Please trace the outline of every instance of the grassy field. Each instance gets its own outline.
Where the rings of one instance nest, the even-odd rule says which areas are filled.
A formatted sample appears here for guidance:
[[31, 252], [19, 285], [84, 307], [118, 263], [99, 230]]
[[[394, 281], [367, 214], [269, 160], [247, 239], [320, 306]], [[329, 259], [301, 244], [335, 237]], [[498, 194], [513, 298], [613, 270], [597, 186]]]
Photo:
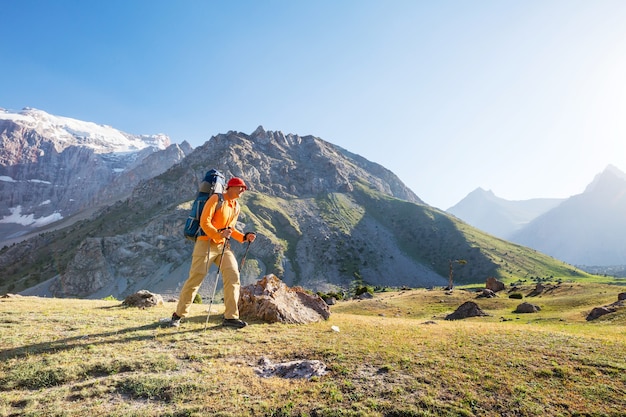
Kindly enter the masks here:
[[[29, 297], [0, 299], [0, 416], [626, 416], [626, 308], [588, 323], [584, 317], [594, 307], [611, 304], [626, 287], [603, 284], [564, 283], [537, 297], [511, 300], [504, 292], [494, 299], [475, 299], [475, 293], [458, 288], [450, 295], [441, 290], [413, 290], [379, 293], [371, 300], [338, 302], [328, 321], [309, 325], [290, 325], [255, 323], [242, 330], [223, 329], [218, 305], [205, 332], [206, 305], [193, 305], [192, 315], [178, 330], [158, 323], [173, 312], [174, 303], [149, 309], [123, 308], [118, 301], [33, 298]], [[262, 357], [276, 363], [297, 360], [322, 360], [329, 373], [309, 379], [262, 378], [254, 371]], [[474, 301], [490, 316], [454, 321], [443, 319], [468, 299]], [[516, 315], [513, 311], [523, 300], [542, 307], [539, 313]], [[530, 294], [530, 286], [520, 289], [521, 294]]]

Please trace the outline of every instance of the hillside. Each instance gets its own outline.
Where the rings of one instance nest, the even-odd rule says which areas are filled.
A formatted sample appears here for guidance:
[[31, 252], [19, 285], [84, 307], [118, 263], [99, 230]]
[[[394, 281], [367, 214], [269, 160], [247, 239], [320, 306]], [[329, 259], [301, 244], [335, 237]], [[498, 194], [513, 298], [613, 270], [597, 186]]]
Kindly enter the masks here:
[[[439, 289], [378, 293], [370, 300], [348, 300], [331, 307], [330, 320], [308, 325], [267, 324], [254, 321], [244, 329], [238, 331], [220, 328], [221, 316], [212, 313], [208, 331], [203, 331], [207, 306], [193, 304], [190, 319], [179, 329], [161, 326], [159, 319], [170, 316], [174, 303], [147, 309], [122, 308], [119, 301], [24, 298], [0, 299], [2, 346], [0, 350], [0, 415], [77, 416], [267, 416], [488, 416], [622, 416], [626, 407], [626, 387], [624, 382], [626, 341], [622, 334], [626, 319], [624, 309], [588, 323], [584, 318], [592, 308], [614, 302], [624, 287], [604, 284], [561, 283], [540, 297], [527, 297], [533, 286], [519, 287], [524, 300], [514, 300], [503, 294], [491, 299], [475, 299], [477, 294], [459, 289], [450, 295]], [[317, 361], [326, 373], [307, 379], [286, 379], [278, 375], [263, 377], [268, 364], [287, 364], [293, 361]], [[448, 322], [445, 317], [466, 301], [475, 301], [488, 316]], [[539, 305], [541, 311], [527, 315], [512, 312], [523, 301]], [[223, 305], [214, 306], [217, 313], [223, 312]]]
[[[236, 132], [215, 136], [165, 173], [139, 184], [129, 198], [104, 209], [91, 219], [79, 222], [70, 227], [42, 234], [21, 244], [0, 251], [0, 266], [6, 273], [0, 292], [16, 292], [40, 284], [30, 294], [52, 295], [58, 297], [120, 297], [141, 289], [148, 289], [166, 294], [177, 293], [188, 271], [192, 245], [182, 238], [182, 227], [197, 188], [198, 180], [210, 166], [246, 179], [251, 189], [244, 194], [240, 229], [257, 231], [260, 238], [251, 246], [242, 275], [243, 284], [250, 283], [266, 273], [274, 273], [290, 285], [325, 291], [363, 283], [378, 286], [430, 287], [447, 285], [450, 261], [466, 259], [467, 263], [454, 268], [454, 283], [481, 283], [491, 276], [507, 281], [537, 277], [589, 276], [584, 272], [530, 249], [494, 238], [423, 202], [392, 173], [385, 168], [320, 139], [265, 131], [260, 127], [250, 135]], [[234, 250], [241, 255], [242, 246], [234, 243]]]

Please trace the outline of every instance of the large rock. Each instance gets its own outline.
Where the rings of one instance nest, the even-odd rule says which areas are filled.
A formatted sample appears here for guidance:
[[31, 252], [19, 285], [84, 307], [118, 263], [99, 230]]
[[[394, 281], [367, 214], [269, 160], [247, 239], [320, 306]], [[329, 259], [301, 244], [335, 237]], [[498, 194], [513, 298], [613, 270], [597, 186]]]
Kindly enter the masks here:
[[257, 319], [272, 323], [277, 322], [303, 324], [327, 320], [330, 315], [330, 309], [324, 300], [317, 295], [308, 293], [299, 287], [289, 287], [273, 274], [269, 274], [255, 284], [249, 285], [241, 289], [239, 304], [239, 312], [242, 317]]
[[126, 297], [122, 304], [127, 307], [137, 307], [141, 308], [152, 307], [159, 305], [163, 305], [163, 299], [161, 295], [152, 293], [146, 290], [141, 290], [136, 293]]
[[539, 306], [526, 302], [519, 304], [514, 312], [517, 313], [534, 313], [540, 311], [541, 309]]
[[496, 292], [503, 291], [505, 288], [505, 284], [502, 282], [493, 277], [489, 277], [486, 281], [486, 289], [493, 291], [494, 293]]
[[445, 320], [457, 320], [466, 318], [471, 317], [483, 316], [487, 316], [487, 314], [481, 310], [477, 304], [471, 301], [467, 301], [458, 307], [456, 311], [446, 316]]
[[531, 297], [535, 297], [543, 293], [546, 288], [542, 283], [537, 283], [535, 289], [534, 289], [526, 296]]
[[493, 290], [486, 288], [482, 290], [480, 294], [478, 294], [476, 298], [494, 298], [497, 296], [495, 292]]
[[596, 307], [592, 309], [590, 313], [587, 315], [586, 320], [589, 321], [594, 320], [604, 315], [616, 312], [624, 307], [625, 301], [622, 297], [623, 293], [618, 294], [618, 301], [608, 305], [600, 307]]
[[586, 318], [587, 322], [588, 321], [594, 320], [601, 316], [615, 312], [618, 309], [611, 307], [595, 307], [597, 308], [593, 308]]

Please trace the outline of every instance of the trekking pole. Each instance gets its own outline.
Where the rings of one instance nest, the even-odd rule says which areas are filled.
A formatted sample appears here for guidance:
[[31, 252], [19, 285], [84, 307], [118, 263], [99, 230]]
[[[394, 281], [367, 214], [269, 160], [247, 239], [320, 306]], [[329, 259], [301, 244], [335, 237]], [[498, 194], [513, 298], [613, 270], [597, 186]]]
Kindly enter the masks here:
[[239, 270], [240, 272], [244, 269], [243, 268], [247, 255], [250, 245], [251, 242], [249, 241], [247, 241], [247, 246], [243, 257], [240, 266]]
[[217, 269], [215, 283], [211, 299], [209, 306], [207, 317], [205, 323], [204, 331], [206, 331], [211, 313], [212, 304], [214, 299], [219, 279], [219, 276], [221, 269], [222, 262], [226, 246], [229, 241], [228, 237], [224, 242], [219, 264]]

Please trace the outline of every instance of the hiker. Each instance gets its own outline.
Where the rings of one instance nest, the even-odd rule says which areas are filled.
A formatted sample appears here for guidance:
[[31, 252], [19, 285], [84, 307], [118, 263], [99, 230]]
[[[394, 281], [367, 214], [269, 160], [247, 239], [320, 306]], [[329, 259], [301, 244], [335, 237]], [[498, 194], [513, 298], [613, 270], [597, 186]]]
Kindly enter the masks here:
[[254, 232], [240, 233], [235, 227], [240, 210], [237, 200], [247, 188], [246, 184], [241, 178], [233, 177], [228, 182], [221, 202], [218, 194], [212, 194], [204, 206], [199, 222], [203, 232], [197, 239], [194, 247], [189, 275], [181, 291], [177, 307], [171, 318], [171, 326], [178, 327], [182, 318], [187, 316], [194, 298], [212, 263], [219, 265], [223, 281], [225, 310], [224, 315], [223, 325], [238, 328], [246, 327], [247, 323], [239, 319], [238, 303], [240, 290], [240, 275], [236, 258], [230, 247], [230, 239], [233, 238], [242, 243], [255, 241], [256, 236]]

